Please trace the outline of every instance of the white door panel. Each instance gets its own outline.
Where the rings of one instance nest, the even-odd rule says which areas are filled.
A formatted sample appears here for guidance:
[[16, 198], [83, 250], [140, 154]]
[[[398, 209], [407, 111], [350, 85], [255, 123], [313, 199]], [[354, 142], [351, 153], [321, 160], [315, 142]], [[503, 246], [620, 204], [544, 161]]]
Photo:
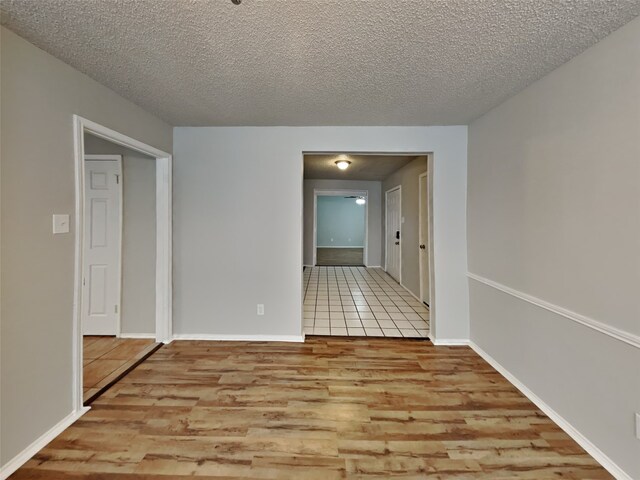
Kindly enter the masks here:
[[386, 193], [386, 263], [386, 272], [400, 283], [401, 280], [401, 189], [397, 188]]
[[119, 335], [121, 272], [121, 222], [122, 188], [121, 157], [114, 155], [97, 156], [87, 155], [85, 159], [85, 197], [84, 220], [83, 275], [82, 331], [86, 335]]

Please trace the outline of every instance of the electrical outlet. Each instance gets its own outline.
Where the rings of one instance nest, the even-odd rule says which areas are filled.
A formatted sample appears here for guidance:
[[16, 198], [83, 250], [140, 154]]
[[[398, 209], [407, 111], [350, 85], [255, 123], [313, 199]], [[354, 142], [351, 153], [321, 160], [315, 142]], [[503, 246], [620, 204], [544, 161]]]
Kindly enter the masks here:
[[264, 304], [257, 304], [257, 315], [261, 316], [264, 315]]
[[636, 438], [640, 440], [640, 413], [636, 412], [635, 415], [635, 432]]

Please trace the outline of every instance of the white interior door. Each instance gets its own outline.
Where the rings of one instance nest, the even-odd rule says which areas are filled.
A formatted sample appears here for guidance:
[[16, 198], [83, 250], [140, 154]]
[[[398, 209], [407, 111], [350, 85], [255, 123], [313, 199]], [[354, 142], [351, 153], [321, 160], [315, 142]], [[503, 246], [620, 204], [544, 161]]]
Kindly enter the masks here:
[[387, 273], [400, 283], [401, 279], [401, 189], [397, 188], [386, 193], [386, 259], [385, 264]]
[[427, 174], [419, 176], [419, 251], [420, 273], [420, 286], [421, 300], [428, 304], [430, 303], [429, 294], [429, 281], [430, 277], [429, 272], [429, 246], [428, 242], [429, 238], [428, 231], [429, 226], [428, 211], [429, 213], [428, 204], [429, 198]]
[[121, 255], [122, 221], [122, 166], [121, 157], [117, 155], [86, 155], [85, 160], [83, 274], [82, 329], [84, 335], [119, 335], [120, 325]]

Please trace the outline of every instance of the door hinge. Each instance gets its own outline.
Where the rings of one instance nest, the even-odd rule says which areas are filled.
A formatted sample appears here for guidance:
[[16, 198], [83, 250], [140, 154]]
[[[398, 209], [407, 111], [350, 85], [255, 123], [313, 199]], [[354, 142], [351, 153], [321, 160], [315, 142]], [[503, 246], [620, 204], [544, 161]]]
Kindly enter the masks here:
[[115, 174], [116, 179], [116, 183], [119, 184], [119, 176], [120, 176], [119, 174]]
[[86, 284], [86, 278], [83, 278], [83, 282], [82, 283], [84, 287]]
[[115, 305], [114, 307], [114, 311], [117, 315], [118, 311], [118, 305]]

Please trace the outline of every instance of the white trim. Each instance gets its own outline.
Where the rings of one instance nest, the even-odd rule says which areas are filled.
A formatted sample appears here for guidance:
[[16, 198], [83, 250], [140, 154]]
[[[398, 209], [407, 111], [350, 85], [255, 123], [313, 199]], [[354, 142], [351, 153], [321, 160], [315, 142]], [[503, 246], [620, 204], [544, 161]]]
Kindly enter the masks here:
[[171, 182], [172, 158], [170, 154], [79, 116], [73, 114], [74, 153], [75, 167], [75, 225], [74, 296], [72, 353], [73, 367], [73, 388], [72, 395], [75, 411], [79, 411], [83, 408], [82, 369], [83, 347], [81, 322], [82, 300], [82, 262], [84, 199], [84, 134], [88, 133], [111, 142], [156, 158], [156, 338], [158, 342], [169, 343], [172, 338], [172, 254], [171, 250], [172, 238], [172, 187]]
[[[363, 248], [363, 264], [367, 265], [368, 259], [368, 221], [369, 205], [368, 190], [344, 189], [326, 189], [314, 188], [313, 224], [313, 265], [317, 266], [317, 196], [336, 196], [353, 195], [365, 197], [366, 202], [364, 206], [365, 208], [365, 239], [363, 247], [353, 247], [356, 248]], [[337, 248], [348, 248], [346, 247], [334, 247]], [[332, 248], [330, 247], [319, 247], [322, 248]]]
[[172, 215], [172, 155], [165, 157], [157, 157], [156, 162], [156, 227], [157, 231], [156, 240], [156, 319], [155, 330], [157, 342], [169, 343], [172, 338]]
[[121, 333], [119, 338], [130, 339], [155, 339], [156, 335], [153, 333]]
[[[122, 277], [123, 267], [122, 263], [123, 259], [123, 234], [124, 212], [124, 197], [123, 192], [124, 188], [123, 161], [122, 155], [116, 154], [84, 154], [84, 161], [113, 161], [117, 162], [119, 180], [117, 184], [117, 190], [119, 210], [118, 239], [118, 273], [117, 277], [118, 281], [116, 288], [117, 307], [116, 328], [115, 335], [118, 339], [121, 335], [122, 288], [123, 279]], [[82, 267], [83, 275], [86, 270], [84, 264]]]
[[[418, 191], [419, 195], [418, 202], [418, 230], [419, 244], [422, 244], [423, 238], [422, 239], [423, 221], [423, 213], [424, 193], [420, 187], [421, 185], [421, 179], [424, 177], [428, 179], [426, 171], [418, 175]], [[419, 251], [419, 273], [420, 285], [419, 290], [420, 302], [424, 303], [424, 288], [423, 275], [425, 267], [420, 259], [421, 255]], [[427, 209], [427, 225], [428, 223], [428, 207]], [[427, 238], [428, 236], [428, 224], [427, 226]], [[427, 251], [424, 255], [428, 256]], [[421, 245], [419, 245], [420, 250]], [[428, 237], [427, 242], [428, 244]]]
[[436, 338], [432, 339], [432, 343], [437, 346], [468, 346], [471, 342], [467, 339], [434, 339]]
[[468, 272], [467, 277], [496, 289], [534, 305], [566, 318], [635, 347], [640, 349], [640, 336], [603, 323], [595, 319], [588, 317], [543, 300], [533, 296], [506, 286], [473, 273]]
[[29, 460], [56, 437], [88, 411], [90, 410], [90, 407], [83, 407], [78, 411], [73, 411], [18, 454], [6, 463], [0, 470], [0, 479], [5, 480]]
[[435, 255], [434, 217], [434, 210], [433, 206], [434, 198], [434, 193], [435, 163], [433, 154], [427, 154], [427, 174], [429, 194], [427, 199], [428, 237], [428, 244], [429, 248], [428, 252], [429, 260], [429, 314], [430, 318], [429, 327], [429, 332], [431, 338], [437, 336], [436, 328], [437, 324], [436, 319], [436, 306]]
[[365, 247], [363, 246], [355, 246], [351, 245], [347, 246], [338, 246], [334, 245], [328, 246], [317, 245], [316, 249], [317, 248], [339, 248], [346, 249], [350, 248], [357, 249], [362, 249]]
[[78, 115], [73, 115], [74, 123], [79, 122], [84, 128], [84, 133], [88, 132], [93, 135], [119, 145], [127, 147], [152, 157], [159, 158], [166, 158], [172, 156], [168, 153], [163, 151], [113, 130]]
[[85, 154], [84, 159], [87, 161], [119, 161], [122, 166], [122, 155], [118, 154]]
[[378, 265], [366, 265], [366, 268], [378, 268], [382, 269], [382, 266]]
[[469, 344], [471, 348], [532, 402], [563, 430], [611, 474], [618, 480], [632, 480], [632, 477], [628, 475], [612, 460], [564, 418], [526, 386], [491, 356], [471, 340]]
[[244, 341], [275, 342], [289, 342], [304, 343], [305, 338], [304, 334], [300, 335], [246, 335], [224, 334], [173, 334], [173, 340], [188, 340], [211, 341]]
[[385, 192], [385, 202], [384, 206], [385, 224], [385, 236], [384, 240], [385, 250], [385, 265], [384, 270], [388, 275], [387, 266], [387, 259], [388, 253], [387, 242], [388, 228], [387, 207], [388, 203], [387, 198], [389, 193], [395, 190], [399, 190], [400, 194], [399, 201], [400, 209], [400, 218], [399, 227], [400, 237], [399, 242], [400, 252], [399, 273], [399, 277], [397, 280], [399, 284], [402, 284], [402, 248], [403, 244], [402, 211], [402, 185], [398, 185], [386, 191]]
[[[422, 230], [423, 217], [424, 192], [420, 187], [421, 179], [425, 176], [427, 185], [428, 193], [426, 200], [426, 219], [427, 223], [426, 234], [427, 234], [426, 243], [428, 249], [426, 253], [429, 282], [429, 300], [428, 304], [431, 311], [435, 299], [434, 288], [434, 276], [433, 259], [434, 255], [433, 246], [433, 220], [432, 216], [433, 206], [433, 175], [429, 173], [433, 167], [432, 156], [428, 154], [427, 159], [427, 170], [418, 176], [419, 203], [419, 243], [422, 244], [425, 239], [420, 239], [420, 233]], [[420, 288], [420, 301], [425, 304], [425, 289], [423, 283], [423, 273], [424, 267], [423, 262], [419, 262]]]

